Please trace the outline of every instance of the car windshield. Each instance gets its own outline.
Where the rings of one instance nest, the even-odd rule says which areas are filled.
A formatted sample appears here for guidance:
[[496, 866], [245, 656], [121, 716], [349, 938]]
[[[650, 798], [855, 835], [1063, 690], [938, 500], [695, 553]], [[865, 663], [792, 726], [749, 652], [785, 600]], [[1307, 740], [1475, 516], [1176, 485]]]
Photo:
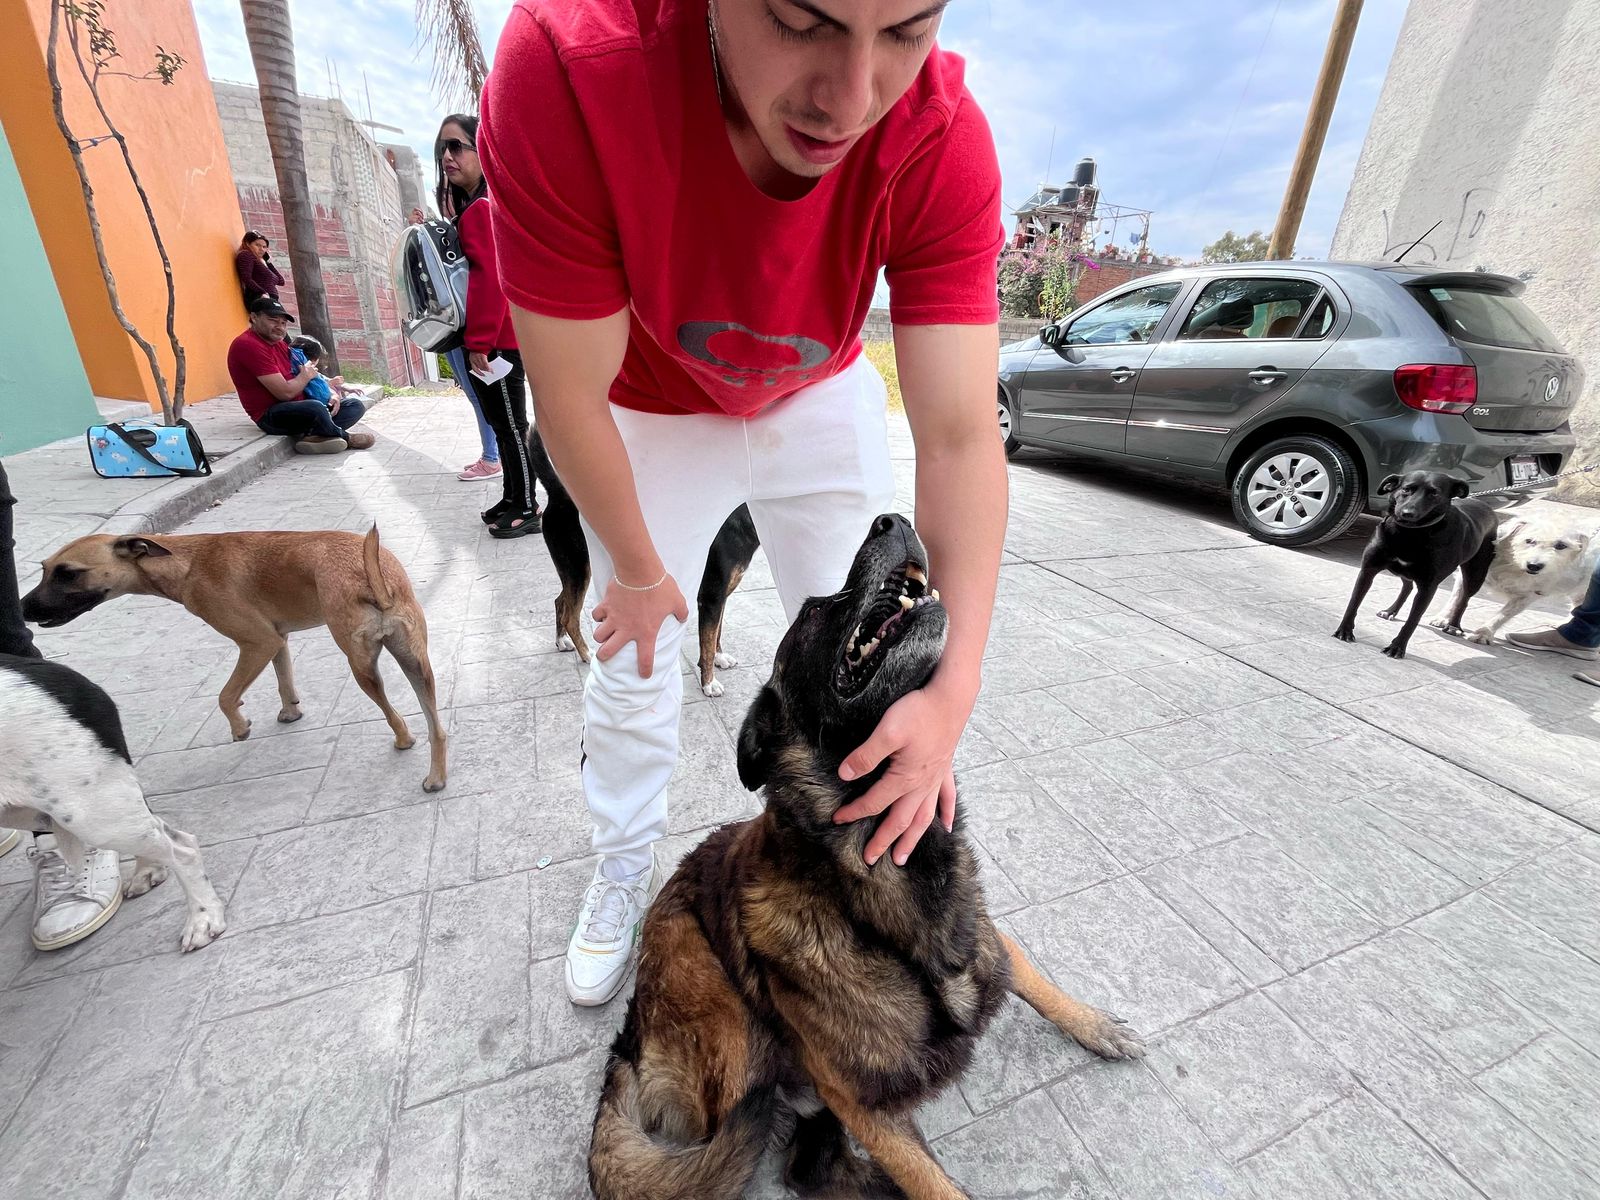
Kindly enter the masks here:
[[1441, 327], [1453, 337], [1479, 344], [1561, 354], [1564, 349], [1539, 317], [1518, 298], [1500, 293], [1457, 287], [1427, 287], [1412, 289]]

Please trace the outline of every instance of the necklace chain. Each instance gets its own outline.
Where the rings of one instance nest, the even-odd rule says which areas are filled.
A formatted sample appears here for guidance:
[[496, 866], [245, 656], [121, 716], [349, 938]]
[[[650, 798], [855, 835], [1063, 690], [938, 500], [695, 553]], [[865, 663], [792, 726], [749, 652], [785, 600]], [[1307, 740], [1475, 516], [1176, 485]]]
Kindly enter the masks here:
[[708, 1], [707, 16], [707, 27], [716, 89], [719, 107], [724, 106], [722, 73], [720, 67], [720, 60], [718, 50], [714, 12], [714, 5]]

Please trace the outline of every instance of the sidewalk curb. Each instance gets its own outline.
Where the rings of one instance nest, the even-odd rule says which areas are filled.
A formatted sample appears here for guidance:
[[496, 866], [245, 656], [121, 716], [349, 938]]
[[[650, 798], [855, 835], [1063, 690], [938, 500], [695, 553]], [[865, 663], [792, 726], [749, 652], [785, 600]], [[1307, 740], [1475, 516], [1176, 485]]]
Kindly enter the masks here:
[[[264, 434], [216, 461], [209, 476], [179, 480], [150, 494], [131, 501], [103, 520], [95, 533], [114, 535], [168, 533], [239, 491], [294, 455], [291, 438]], [[368, 401], [368, 411], [385, 397], [383, 393]]]

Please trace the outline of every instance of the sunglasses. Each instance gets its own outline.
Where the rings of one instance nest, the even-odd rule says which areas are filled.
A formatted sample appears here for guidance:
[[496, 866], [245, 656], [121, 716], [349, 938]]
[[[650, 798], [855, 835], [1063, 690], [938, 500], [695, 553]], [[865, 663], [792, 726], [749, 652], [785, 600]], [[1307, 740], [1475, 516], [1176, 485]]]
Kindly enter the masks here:
[[439, 142], [439, 153], [441, 157], [446, 151], [454, 156], [459, 156], [466, 151], [475, 151], [475, 145], [457, 138], [449, 138]]

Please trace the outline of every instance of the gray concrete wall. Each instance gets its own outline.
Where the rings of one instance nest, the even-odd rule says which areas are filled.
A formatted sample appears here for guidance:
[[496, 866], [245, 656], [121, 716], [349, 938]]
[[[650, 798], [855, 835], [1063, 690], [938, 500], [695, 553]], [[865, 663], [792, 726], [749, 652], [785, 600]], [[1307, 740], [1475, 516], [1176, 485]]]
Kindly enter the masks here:
[[[1440, 225], [1406, 259], [1453, 269], [1494, 271], [1528, 279], [1527, 300], [1586, 365], [1589, 380], [1574, 420], [1582, 462], [1600, 460], [1600, 136], [1600, 0], [1412, 0], [1334, 239], [1333, 257], [1348, 260], [1393, 258], [1438, 221]], [[1564, 498], [1600, 504], [1600, 490], [1580, 483], [1564, 492]]]
[[[892, 326], [887, 309], [874, 309], [870, 309], [861, 334], [863, 341], [892, 341]], [[1000, 339], [1002, 344], [1024, 339], [1036, 334], [1042, 322], [1035, 319], [1002, 317], [1000, 321]]]
[[[401, 385], [420, 375], [420, 360], [400, 335], [389, 266], [391, 251], [410, 209], [402, 204], [399, 178], [386, 153], [340, 100], [301, 96], [300, 101], [305, 154], [304, 167], [316, 211], [318, 245], [341, 362], [371, 370], [384, 382]], [[256, 87], [212, 81], [233, 174], [247, 222], [276, 241], [281, 225], [276, 178]], [[274, 254], [280, 270], [291, 276], [288, 254]]]

